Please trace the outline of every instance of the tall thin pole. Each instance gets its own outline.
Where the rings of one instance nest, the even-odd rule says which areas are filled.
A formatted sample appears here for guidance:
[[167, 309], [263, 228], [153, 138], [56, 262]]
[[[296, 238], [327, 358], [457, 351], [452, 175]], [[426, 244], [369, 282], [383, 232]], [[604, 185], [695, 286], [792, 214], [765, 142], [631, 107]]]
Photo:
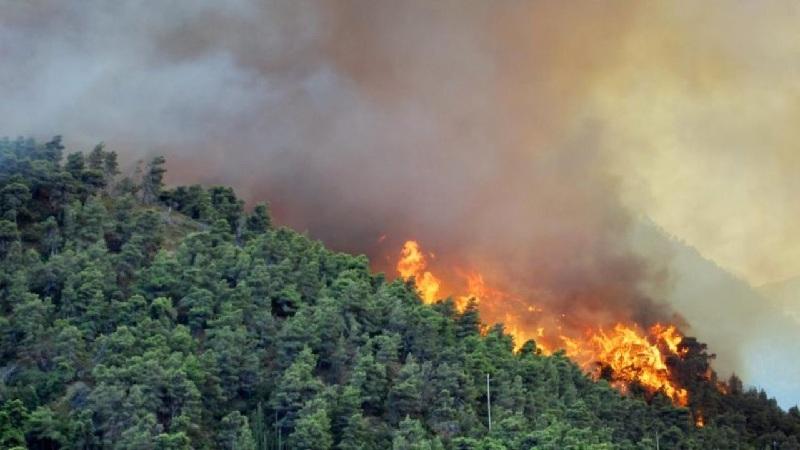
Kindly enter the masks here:
[[660, 450], [659, 441], [659, 435], [657, 431], [656, 431], [655, 435], [656, 439], [656, 450]]
[[275, 414], [275, 426], [277, 437], [277, 450], [281, 450], [282, 445], [281, 440], [281, 430], [278, 424], [278, 411], [276, 407]]
[[488, 423], [488, 429], [490, 433], [492, 429], [491, 406], [490, 382], [490, 376], [487, 372], [486, 378], [487, 400]]

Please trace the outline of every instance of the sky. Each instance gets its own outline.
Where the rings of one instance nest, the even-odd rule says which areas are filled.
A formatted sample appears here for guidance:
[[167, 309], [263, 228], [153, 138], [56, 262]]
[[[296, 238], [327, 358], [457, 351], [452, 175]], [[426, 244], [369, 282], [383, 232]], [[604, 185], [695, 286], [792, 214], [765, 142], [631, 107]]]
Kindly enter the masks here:
[[[718, 368], [743, 374], [745, 381], [767, 387], [785, 405], [800, 403], [800, 389], [786, 382], [800, 375], [798, 351], [789, 344], [770, 347], [769, 342], [792, 342], [800, 333], [796, 319], [785, 318], [780, 308], [749, 289], [800, 276], [800, 202], [796, 202], [800, 169], [800, 4], [790, 1], [711, 1], [690, 5], [664, 2], [604, 3], [444, 1], [199, 1], [189, 2], [0, 0], [0, 135], [62, 136], [73, 148], [88, 149], [101, 140], [130, 160], [163, 154], [168, 157], [171, 183], [229, 183], [250, 202], [269, 200], [278, 219], [343, 250], [367, 253], [379, 262], [408, 238], [419, 239], [451, 267], [476, 267], [493, 280], [568, 317], [574, 327], [588, 322], [677, 320], [718, 350]], [[693, 269], [700, 263], [638, 228], [647, 222], [733, 275], [713, 284]], [[766, 361], [783, 377], [757, 370]]]

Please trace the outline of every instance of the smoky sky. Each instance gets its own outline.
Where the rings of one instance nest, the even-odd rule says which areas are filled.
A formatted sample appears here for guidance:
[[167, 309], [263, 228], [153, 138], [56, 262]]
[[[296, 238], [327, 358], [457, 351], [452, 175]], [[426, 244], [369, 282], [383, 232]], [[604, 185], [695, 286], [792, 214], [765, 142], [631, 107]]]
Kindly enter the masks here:
[[[594, 3], [448, 1], [180, 1], [144, 2], [1, 0], [0, 5], [0, 135], [62, 135], [73, 148], [87, 149], [102, 140], [129, 161], [161, 154], [167, 156], [170, 183], [230, 184], [249, 202], [270, 201], [276, 218], [340, 250], [369, 254], [376, 269], [389, 271], [404, 239], [416, 239], [436, 255], [432, 264], [444, 271], [479, 270], [491, 281], [564, 318], [566, 327], [607, 326], [621, 319], [647, 325], [658, 320], [676, 321], [701, 333], [704, 326], [669, 302], [677, 284], [673, 251], [641, 252], [631, 233], [642, 217], [625, 201], [637, 178], [610, 110], [586, 104], [620, 67], [629, 67], [630, 37], [647, 25], [646, 4]], [[727, 369], [743, 370], [737, 347], [721, 358]], [[520, 306], [512, 302], [486, 312], [497, 320]], [[706, 311], [718, 306], [708, 297]]]

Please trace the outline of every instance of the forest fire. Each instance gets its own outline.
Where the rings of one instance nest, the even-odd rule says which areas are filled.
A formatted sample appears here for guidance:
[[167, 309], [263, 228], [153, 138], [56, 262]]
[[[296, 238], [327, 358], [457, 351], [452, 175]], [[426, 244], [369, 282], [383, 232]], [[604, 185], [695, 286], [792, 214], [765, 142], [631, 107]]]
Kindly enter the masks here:
[[[584, 343], [571, 345], [567, 349], [567, 354], [585, 368], [597, 365], [600, 373], [607, 371], [612, 384], [624, 392], [628, 389], [629, 383], [634, 381], [651, 392], [661, 391], [675, 403], [684, 406], [688, 403], [688, 394], [686, 390], [677, 386], [670, 378], [669, 368], [666, 363], [668, 354], [679, 355], [677, 345], [681, 338], [673, 326], [665, 327], [659, 324], [654, 325], [647, 336], [636, 327], [618, 324], [609, 332], [600, 329], [592, 333], [587, 333], [588, 337]], [[594, 376], [601, 376], [595, 372]]]
[[427, 266], [427, 260], [419, 245], [416, 241], [407, 241], [404, 245], [397, 266], [397, 270], [401, 277], [405, 279], [414, 278], [418, 289], [423, 300], [427, 303], [431, 303], [436, 300], [440, 287], [441, 282], [429, 271], [425, 270]]
[[490, 309], [498, 302], [514, 302], [523, 306], [520, 314], [533, 315], [535, 319], [520, 320], [520, 316], [507, 313], [496, 321], [504, 323], [505, 331], [514, 337], [517, 349], [530, 339], [535, 340], [539, 349], [545, 354], [560, 349], [595, 379], [604, 378], [622, 392], [627, 392], [633, 382], [651, 393], [661, 392], [668, 397], [677, 405], [686, 406], [688, 402], [688, 392], [673, 381], [667, 361], [671, 357], [682, 358], [687, 350], [680, 346], [683, 337], [674, 325], [655, 324], [646, 331], [636, 324], [619, 323], [607, 330], [592, 324], [584, 325], [582, 334], [571, 332], [560, 326], [563, 315], [553, 314], [527, 301], [515, 297], [511, 294], [487, 285], [482, 275], [476, 272], [462, 273], [463, 288], [459, 289], [446, 289], [449, 285], [429, 270], [427, 258], [419, 243], [410, 239], [404, 243], [396, 268], [399, 275], [406, 280], [413, 277], [422, 299], [425, 303], [431, 303], [450, 294], [458, 310], [466, 308], [470, 300], [474, 300], [481, 310]]

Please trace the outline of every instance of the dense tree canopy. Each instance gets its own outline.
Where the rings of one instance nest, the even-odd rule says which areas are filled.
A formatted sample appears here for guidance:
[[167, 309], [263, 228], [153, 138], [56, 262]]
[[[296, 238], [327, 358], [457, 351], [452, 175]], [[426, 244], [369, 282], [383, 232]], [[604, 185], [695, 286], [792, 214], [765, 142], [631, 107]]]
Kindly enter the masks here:
[[[482, 331], [474, 304], [460, 315], [447, 300], [432, 307], [422, 304], [412, 284], [370, 273], [367, 258], [333, 252], [304, 236], [274, 225], [264, 204], [248, 213], [231, 188], [191, 186], [168, 189], [163, 185], [165, 159], [155, 157], [134, 177], [120, 178], [116, 154], [99, 145], [88, 153], [65, 153], [59, 137], [42, 144], [24, 138], [0, 142], [0, 448], [65, 449], [374, 449], [652, 449], [658, 442], [663, 449], [800, 449], [800, 414], [796, 408], [784, 413], [764, 392], [745, 391], [737, 379], [730, 380], [724, 395], [709, 376], [706, 348], [692, 339], [685, 343], [691, 357], [676, 363], [678, 376], [692, 394], [690, 408], [675, 408], [664, 396], [622, 395], [603, 381], [593, 382], [560, 352], [546, 357], [530, 341], [517, 353], [501, 325]], [[491, 379], [492, 425], [489, 431], [486, 391], [487, 373]], [[694, 417], [702, 413], [706, 426], [696, 428]]]

